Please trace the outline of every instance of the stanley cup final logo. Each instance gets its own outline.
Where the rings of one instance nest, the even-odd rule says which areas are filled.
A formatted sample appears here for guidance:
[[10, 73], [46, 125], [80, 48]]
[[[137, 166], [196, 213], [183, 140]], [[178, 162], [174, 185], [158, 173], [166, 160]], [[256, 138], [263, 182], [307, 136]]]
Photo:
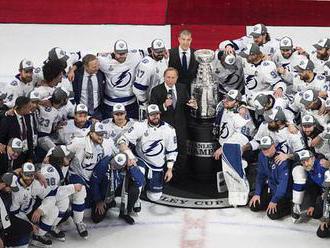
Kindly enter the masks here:
[[216, 83], [214, 81], [212, 74], [211, 62], [213, 61], [215, 55], [214, 51], [206, 49], [202, 49], [195, 51], [194, 55], [195, 55], [196, 59], [199, 63], [198, 71], [196, 78], [192, 83], [191, 88], [191, 92], [192, 96], [196, 99], [198, 105], [198, 109], [192, 112], [193, 117], [200, 119], [210, 119], [215, 117], [216, 111], [216, 107], [218, 102], [217, 87]]

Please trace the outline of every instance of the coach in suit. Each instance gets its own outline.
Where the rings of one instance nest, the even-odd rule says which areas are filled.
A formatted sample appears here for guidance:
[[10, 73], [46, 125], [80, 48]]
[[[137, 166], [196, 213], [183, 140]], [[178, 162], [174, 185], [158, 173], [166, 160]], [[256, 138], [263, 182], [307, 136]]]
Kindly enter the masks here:
[[185, 166], [184, 168], [187, 153], [186, 149], [187, 131], [187, 127], [186, 112], [191, 108], [197, 108], [196, 100], [190, 98], [187, 90], [185, 86], [181, 84], [177, 84], [178, 77], [178, 73], [176, 69], [172, 67], [170, 67], [165, 70], [164, 74], [164, 78], [165, 82], [153, 88], [151, 92], [150, 100], [150, 104], [157, 104], [161, 112], [161, 119], [169, 124], [175, 128], [177, 137], [178, 149], [178, 156], [177, 161], [175, 166], [176, 174], [180, 176], [185, 173]]
[[178, 82], [186, 85], [189, 94], [191, 94], [190, 90], [191, 88], [190, 86], [193, 80], [196, 76], [198, 67], [198, 63], [195, 58], [194, 53], [194, 49], [190, 48], [191, 42], [192, 41], [191, 32], [187, 30], [184, 30], [180, 32], [178, 39], [179, 43], [179, 47], [170, 49], [169, 54], [169, 67], [173, 67], [178, 70], [179, 75]]
[[105, 82], [105, 75], [99, 69], [99, 62], [96, 56], [91, 54], [87, 54], [82, 60], [82, 62], [75, 63], [78, 68], [75, 72], [75, 76], [73, 82], [72, 82], [74, 94], [74, 99], [76, 104], [83, 103], [88, 107], [88, 111], [90, 115], [98, 119], [100, 119], [102, 115], [102, 109], [103, 97]]

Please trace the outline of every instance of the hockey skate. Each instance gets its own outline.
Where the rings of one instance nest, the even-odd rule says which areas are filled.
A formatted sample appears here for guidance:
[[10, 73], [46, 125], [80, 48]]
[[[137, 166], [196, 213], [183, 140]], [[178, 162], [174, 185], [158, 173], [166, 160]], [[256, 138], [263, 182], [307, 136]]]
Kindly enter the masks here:
[[125, 222], [131, 225], [135, 224], [135, 221], [130, 215], [121, 213], [119, 214], [119, 218], [123, 219]]
[[32, 239], [30, 244], [36, 247], [47, 248], [52, 246], [52, 241], [48, 238], [45, 236], [40, 236], [34, 235], [33, 234]]
[[63, 241], [64, 243], [65, 239], [65, 233], [62, 231], [56, 226], [54, 227], [52, 227], [51, 231], [49, 233], [51, 236], [52, 237], [60, 241]]
[[87, 239], [88, 237], [88, 233], [86, 224], [82, 222], [78, 223], [76, 223], [76, 227], [79, 234], [82, 238]]
[[307, 211], [301, 211], [300, 206], [299, 204], [294, 204], [292, 210], [291, 217], [294, 224], [302, 223], [307, 221], [310, 217], [307, 215]]

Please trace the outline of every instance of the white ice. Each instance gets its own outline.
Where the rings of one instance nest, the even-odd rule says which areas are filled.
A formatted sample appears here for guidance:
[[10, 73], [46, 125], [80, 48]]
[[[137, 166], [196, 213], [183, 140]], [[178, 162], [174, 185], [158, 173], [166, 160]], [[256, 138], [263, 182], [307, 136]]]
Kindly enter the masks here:
[[82, 240], [78, 235], [73, 225], [71, 224], [65, 226], [67, 240], [64, 242], [54, 241], [53, 247], [106, 248], [106, 247], [125, 248], [129, 247], [140, 248], [217, 248], [221, 247], [270, 248], [275, 247], [280, 248], [329, 247], [329, 240], [320, 239], [316, 235], [316, 231], [318, 227], [318, 221], [312, 220], [307, 223], [293, 224], [290, 217], [280, 220], [275, 221], [271, 220], [263, 213], [253, 213], [247, 207], [210, 210], [199, 210], [175, 208], [158, 205], [147, 202], [143, 202], [142, 211], [135, 218], [135, 225], [129, 225], [117, 218], [118, 214], [117, 209], [111, 210], [105, 220], [98, 224], [94, 224], [86, 217], [86, 222], [88, 225], [89, 236], [87, 240]]

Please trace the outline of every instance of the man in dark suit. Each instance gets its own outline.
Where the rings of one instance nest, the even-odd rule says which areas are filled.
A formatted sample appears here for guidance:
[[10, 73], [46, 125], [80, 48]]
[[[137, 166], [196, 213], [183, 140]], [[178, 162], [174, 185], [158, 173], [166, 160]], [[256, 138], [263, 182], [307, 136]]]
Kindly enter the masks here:
[[194, 53], [195, 50], [190, 47], [192, 40], [192, 36], [191, 32], [187, 30], [184, 30], [180, 32], [178, 39], [179, 43], [179, 47], [170, 49], [169, 54], [169, 67], [173, 67], [178, 70], [179, 75], [178, 82], [186, 85], [189, 94], [191, 94], [191, 90], [190, 86], [193, 80], [196, 76], [198, 67], [198, 63], [195, 58]]
[[78, 68], [75, 72], [75, 76], [73, 82], [72, 82], [74, 94], [74, 99], [76, 104], [83, 103], [88, 107], [88, 114], [100, 120], [102, 116], [102, 108], [103, 96], [105, 81], [105, 75], [99, 69], [99, 62], [96, 56], [91, 54], [87, 54], [82, 60], [82, 62], [75, 63]]
[[174, 67], [170, 67], [165, 70], [164, 74], [164, 78], [165, 82], [153, 88], [151, 92], [150, 100], [149, 104], [157, 104], [161, 112], [161, 116], [162, 120], [166, 122], [175, 128], [177, 137], [178, 149], [178, 156], [177, 161], [175, 165], [176, 175], [183, 175], [185, 172], [185, 166], [184, 168], [187, 153], [186, 149], [187, 131], [187, 127], [186, 112], [189, 111], [189, 108], [197, 108], [197, 103], [195, 99], [190, 99], [188, 92], [186, 88], [183, 84], [177, 84], [178, 76], [178, 72]]
[[[7, 145], [11, 138], [18, 138], [22, 141], [23, 145], [23, 149], [22, 156], [24, 156], [23, 161], [32, 160], [34, 156], [34, 150], [33, 137], [36, 132], [33, 126], [30, 113], [31, 111], [31, 102], [29, 97], [21, 96], [16, 99], [14, 109], [1, 120], [0, 127], [1, 132], [0, 133], [0, 140], [1, 146]], [[1, 153], [4, 153], [6, 151], [1, 149]]]

